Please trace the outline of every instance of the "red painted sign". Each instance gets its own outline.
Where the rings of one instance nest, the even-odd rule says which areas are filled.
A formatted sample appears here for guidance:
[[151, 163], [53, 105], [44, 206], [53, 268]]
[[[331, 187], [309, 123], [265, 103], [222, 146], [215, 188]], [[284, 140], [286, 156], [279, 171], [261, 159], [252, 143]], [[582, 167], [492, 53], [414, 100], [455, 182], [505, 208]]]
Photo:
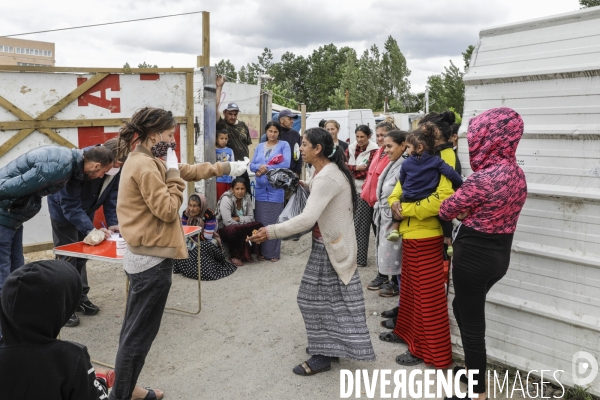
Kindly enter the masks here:
[[[110, 110], [112, 114], [121, 112], [120, 98], [116, 97], [112, 97], [113, 93], [120, 91], [120, 86], [119, 75], [111, 74], [99, 82], [78, 98], [78, 106], [84, 107], [86, 106], [93, 105]], [[83, 77], [77, 77], [77, 86], [81, 85], [88, 80]], [[108, 89], [111, 91], [111, 98], [109, 101], [107, 94]], [[99, 92], [99, 96], [94, 95]]]

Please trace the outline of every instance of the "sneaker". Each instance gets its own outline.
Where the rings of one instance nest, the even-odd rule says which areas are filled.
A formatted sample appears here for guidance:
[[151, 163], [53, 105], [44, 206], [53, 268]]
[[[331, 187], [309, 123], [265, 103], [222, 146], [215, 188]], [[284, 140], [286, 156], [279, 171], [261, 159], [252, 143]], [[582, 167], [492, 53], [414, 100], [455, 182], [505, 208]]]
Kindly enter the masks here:
[[79, 305], [76, 310], [76, 311], [85, 315], [95, 315], [100, 311], [99, 308], [88, 300], [81, 303]]
[[74, 327], [79, 325], [80, 324], [80, 320], [76, 314], [74, 313], [65, 324], [66, 327]]
[[389, 280], [387, 276], [383, 277], [379, 275], [376, 275], [378, 276], [367, 285], [367, 289], [372, 290], [378, 290], [383, 285], [389, 283]]
[[399, 286], [395, 284], [390, 282], [385, 285], [382, 286], [379, 290], [379, 296], [384, 297], [391, 297], [398, 296], [399, 294]]
[[392, 230], [388, 236], [387, 235], [387, 240], [390, 241], [396, 242], [397, 241], [400, 239], [400, 235], [398, 230]]

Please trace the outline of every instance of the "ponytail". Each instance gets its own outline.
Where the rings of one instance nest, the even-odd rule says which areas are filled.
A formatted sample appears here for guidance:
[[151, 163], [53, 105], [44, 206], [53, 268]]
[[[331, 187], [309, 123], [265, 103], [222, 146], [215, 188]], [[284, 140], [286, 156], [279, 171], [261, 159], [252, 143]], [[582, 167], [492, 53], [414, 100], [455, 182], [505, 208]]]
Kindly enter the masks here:
[[125, 159], [129, 153], [137, 142], [144, 142], [150, 134], [159, 133], [171, 129], [176, 126], [176, 122], [171, 112], [166, 110], [157, 108], [146, 107], [137, 111], [132, 117], [130, 121], [126, 123], [120, 130], [117, 147], [117, 160]]
[[326, 158], [333, 163], [335, 163], [344, 175], [351, 189], [353, 207], [353, 211], [356, 211], [357, 206], [358, 196], [354, 182], [354, 177], [347, 167], [345, 157], [340, 147], [333, 143], [332, 136], [324, 128], [310, 128], [303, 134], [311, 144], [313, 148], [319, 144], [322, 148], [322, 157]]

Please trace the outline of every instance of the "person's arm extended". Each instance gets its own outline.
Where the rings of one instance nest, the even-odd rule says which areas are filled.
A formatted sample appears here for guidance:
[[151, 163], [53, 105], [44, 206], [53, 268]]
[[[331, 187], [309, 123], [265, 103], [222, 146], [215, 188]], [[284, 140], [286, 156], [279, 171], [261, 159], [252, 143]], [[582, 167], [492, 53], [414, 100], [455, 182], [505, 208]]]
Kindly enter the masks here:
[[93, 223], [92, 222], [82, 207], [81, 193], [82, 187], [82, 181], [71, 179], [64, 188], [57, 192], [57, 196], [65, 219], [79, 230], [82, 234], [87, 235], [94, 229]]
[[462, 185], [463, 181], [462, 177], [453, 169], [450, 165], [440, 158], [438, 164], [438, 172], [443, 175], [445, 175], [456, 187], [460, 187]]
[[440, 218], [446, 220], [451, 220], [457, 217], [461, 214], [473, 208], [481, 205], [487, 202], [487, 195], [491, 192], [491, 188], [483, 180], [479, 179], [477, 173], [472, 174], [454, 194], [441, 203], [439, 214]]
[[312, 181], [311, 195], [308, 197], [305, 208], [301, 214], [285, 222], [274, 225], [268, 225], [267, 230], [269, 239], [278, 239], [290, 236], [294, 234], [310, 230], [316, 223], [325, 208], [329, 203], [333, 197], [337, 195], [337, 190], [331, 189], [337, 187], [337, 183], [332, 181], [329, 177], [318, 178]]
[[185, 189], [185, 182], [180, 176], [180, 171], [175, 169], [169, 169], [166, 173], [166, 183], [163, 179], [160, 172], [156, 169], [144, 172], [139, 179], [139, 187], [141, 194], [149, 208], [156, 217], [165, 222], [172, 222], [179, 218], [179, 210], [183, 202], [183, 192]]
[[208, 163], [203, 163], [191, 165], [187, 164], [179, 164], [179, 170], [181, 179], [190, 182], [194, 182], [213, 177], [217, 177], [230, 174], [231, 170], [230, 164], [226, 162], [218, 162], [214, 164]]
[[218, 74], [216, 76], [216, 120], [217, 122], [221, 119], [220, 106], [221, 97], [222, 89], [226, 79], [222, 75]]

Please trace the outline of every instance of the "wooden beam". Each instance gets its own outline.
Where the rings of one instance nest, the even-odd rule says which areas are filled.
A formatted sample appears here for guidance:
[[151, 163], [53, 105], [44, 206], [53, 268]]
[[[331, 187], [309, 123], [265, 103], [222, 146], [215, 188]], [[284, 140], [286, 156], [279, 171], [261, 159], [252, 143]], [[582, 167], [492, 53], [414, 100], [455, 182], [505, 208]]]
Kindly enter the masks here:
[[90, 89], [109, 75], [108, 73], [99, 73], [86, 81], [56, 103], [37, 117], [36, 116], [35, 120], [46, 120], [53, 116], [68, 105]]
[[23, 253], [25, 254], [35, 252], [51, 250], [54, 248], [53, 242], [40, 242], [42, 243], [38, 243], [29, 245], [24, 245], [23, 248]]
[[203, 12], [202, 15], [202, 54], [204, 61], [204, 66], [210, 66], [210, 12]]
[[34, 119], [30, 116], [30, 115], [26, 113], [6, 99], [4, 97], [0, 96], [0, 106], [1, 106], [10, 112], [18, 118], [25, 121]]
[[[195, 164], [195, 141], [194, 118], [194, 100], [193, 77], [193, 73], [186, 73], [186, 116], [187, 120], [186, 127], [186, 141], [187, 147], [186, 151], [187, 155], [187, 163], [191, 165]], [[195, 186], [194, 182], [188, 182], [188, 196], [195, 192]]]
[[47, 136], [59, 145], [71, 148], [77, 148], [77, 146], [73, 144], [69, 141], [58, 134], [58, 133], [51, 129], [43, 128], [41, 128], [37, 130], [43, 134]]
[[33, 67], [0, 65], [0, 71], [17, 72], [60, 72], [83, 73], [108, 73], [131, 74], [138, 74], [147, 73], [151, 74], [160, 73], [182, 73], [193, 72], [194, 68], [132, 68], [128, 69], [118, 68], [97, 68], [75, 67]]
[[[66, 120], [47, 120], [41, 121], [35, 120], [13, 121], [0, 121], [0, 130], [18, 130], [28, 128], [34, 129], [45, 128], [53, 129], [64, 128], [93, 127], [108, 127], [112, 126], [119, 127], [131, 118], [112, 119], [108, 118], [106, 119], [88, 119]], [[175, 117], [177, 123], [187, 123], [189, 117]]]
[[7, 152], [20, 142], [26, 138], [30, 134], [35, 130], [33, 129], [21, 129], [18, 133], [14, 135], [10, 138], [4, 143], [0, 147], [0, 157], [4, 156]]

